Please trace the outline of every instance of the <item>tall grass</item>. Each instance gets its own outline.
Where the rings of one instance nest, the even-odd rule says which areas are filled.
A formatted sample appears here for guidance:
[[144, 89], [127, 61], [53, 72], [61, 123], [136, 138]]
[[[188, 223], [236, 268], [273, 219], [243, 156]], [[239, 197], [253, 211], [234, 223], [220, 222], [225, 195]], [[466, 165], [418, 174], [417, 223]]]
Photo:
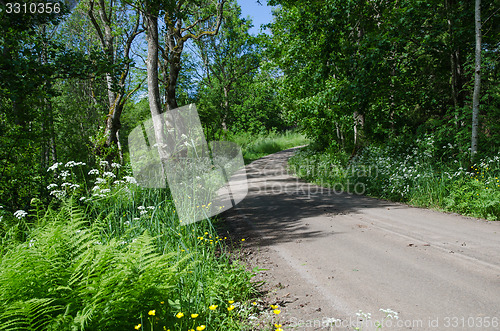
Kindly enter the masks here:
[[293, 131], [287, 131], [283, 133], [270, 132], [266, 134], [254, 135], [242, 132], [229, 137], [230, 140], [233, 141], [242, 147], [243, 155], [246, 164], [251, 162], [264, 156], [294, 147], [305, 145], [309, 144], [310, 141], [303, 134]]
[[[199, 330], [245, 330], [246, 317], [255, 311], [248, 301], [257, 294], [251, 280], [255, 273], [250, 272], [229, 253], [228, 238], [218, 233], [218, 221], [213, 219], [185, 225], [177, 218], [173, 202], [167, 189], [159, 190], [144, 189], [133, 183], [133, 178], [119, 175], [127, 170], [103, 164], [101, 169], [91, 170], [91, 181], [87, 184], [74, 182], [80, 177], [72, 175], [81, 171], [79, 165], [54, 167], [54, 203], [48, 208], [44, 208], [34, 198], [32, 211], [19, 211], [15, 216], [2, 213], [4, 224], [25, 223], [16, 232], [3, 229], [0, 268], [0, 325], [6, 330]], [[23, 230], [23, 237], [17, 234]]]
[[418, 206], [433, 208], [491, 220], [500, 220], [500, 153], [480, 160], [470, 168], [458, 155], [457, 147], [450, 144], [446, 146], [437, 146], [431, 136], [421, 139], [417, 139], [413, 145], [405, 145], [378, 147], [374, 146], [364, 148], [359, 154], [349, 160], [346, 155], [330, 152], [317, 152], [309, 148], [302, 150], [289, 160], [290, 167], [298, 176], [322, 185], [347, 191], [395, 201], [399, 201]]

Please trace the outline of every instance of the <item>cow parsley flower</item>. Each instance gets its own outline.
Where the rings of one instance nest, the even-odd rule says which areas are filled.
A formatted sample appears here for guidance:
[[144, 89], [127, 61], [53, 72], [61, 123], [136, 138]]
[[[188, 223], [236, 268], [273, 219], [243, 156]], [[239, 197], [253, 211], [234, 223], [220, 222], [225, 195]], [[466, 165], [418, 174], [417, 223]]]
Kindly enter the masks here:
[[26, 211], [22, 210], [16, 210], [18, 211], [14, 212], [14, 216], [19, 219], [21, 219], [25, 217], [28, 213]]

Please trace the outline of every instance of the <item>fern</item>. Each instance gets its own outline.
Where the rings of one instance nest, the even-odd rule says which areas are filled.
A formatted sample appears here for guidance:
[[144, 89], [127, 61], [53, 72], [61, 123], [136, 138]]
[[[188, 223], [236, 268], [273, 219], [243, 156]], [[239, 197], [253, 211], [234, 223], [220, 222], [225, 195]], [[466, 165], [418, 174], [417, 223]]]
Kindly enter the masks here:
[[18, 301], [10, 304], [8, 308], [3, 313], [1, 319], [1, 330], [10, 331], [19, 330], [26, 331], [47, 330], [53, 319], [53, 313], [62, 310], [62, 306], [54, 305], [54, 300], [45, 298], [46, 299], [33, 299], [26, 301]]
[[101, 235], [102, 229], [97, 222], [89, 222], [84, 212], [69, 201], [62, 206], [58, 213], [47, 213], [42, 226], [30, 234], [27, 242], [17, 245], [4, 254], [0, 263], [0, 320], [4, 322], [3, 328], [7, 330], [35, 330], [42, 329], [63, 330], [67, 329], [104, 330], [128, 329], [150, 304], [164, 300], [169, 297], [180, 276], [189, 265], [187, 256], [178, 262], [175, 254], [158, 254], [153, 239], [146, 231], [129, 244], [115, 238], [105, 242]]

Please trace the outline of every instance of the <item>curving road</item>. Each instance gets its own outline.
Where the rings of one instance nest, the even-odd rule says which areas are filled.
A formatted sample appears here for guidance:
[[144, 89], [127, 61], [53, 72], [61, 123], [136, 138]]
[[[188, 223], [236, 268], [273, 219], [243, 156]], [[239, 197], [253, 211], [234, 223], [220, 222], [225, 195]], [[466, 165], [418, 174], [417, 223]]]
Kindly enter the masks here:
[[[267, 281], [268, 301], [280, 304], [282, 312], [279, 316], [285, 329], [308, 330], [354, 330], [357, 326], [363, 330], [375, 330], [377, 321], [384, 322], [382, 330], [500, 330], [500, 222], [491, 222], [397, 204], [366, 197], [332, 192], [300, 181], [286, 173], [286, 161], [293, 154], [294, 148], [258, 160], [247, 166], [249, 181], [249, 194], [239, 205], [225, 215], [228, 224], [237, 235], [246, 238], [245, 247], [251, 256], [251, 264], [268, 269], [259, 276]], [[382, 319], [386, 315], [379, 310], [388, 308], [398, 313], [398, 319]], [[359, 313], [360, 309], [364, 314], [371, 313], [371, 320]]]

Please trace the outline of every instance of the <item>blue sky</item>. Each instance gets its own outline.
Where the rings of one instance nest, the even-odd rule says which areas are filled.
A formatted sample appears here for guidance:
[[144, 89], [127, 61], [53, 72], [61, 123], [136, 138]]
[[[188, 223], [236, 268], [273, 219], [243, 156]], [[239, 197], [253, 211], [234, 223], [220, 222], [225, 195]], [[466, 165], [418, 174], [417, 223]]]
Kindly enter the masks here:
[[272, 20], [271, 6], [267, 6], [267, 0], [261, 0], [262, 5], [258, 5], [257, 0], [236, 0], [241, 7], [242, 11], [242, 17], [246, 19], [248, 15], [251, 18], [254, 26], [249, 33], [256, 34], [260, 32], [260, 25], [270, 23]]

